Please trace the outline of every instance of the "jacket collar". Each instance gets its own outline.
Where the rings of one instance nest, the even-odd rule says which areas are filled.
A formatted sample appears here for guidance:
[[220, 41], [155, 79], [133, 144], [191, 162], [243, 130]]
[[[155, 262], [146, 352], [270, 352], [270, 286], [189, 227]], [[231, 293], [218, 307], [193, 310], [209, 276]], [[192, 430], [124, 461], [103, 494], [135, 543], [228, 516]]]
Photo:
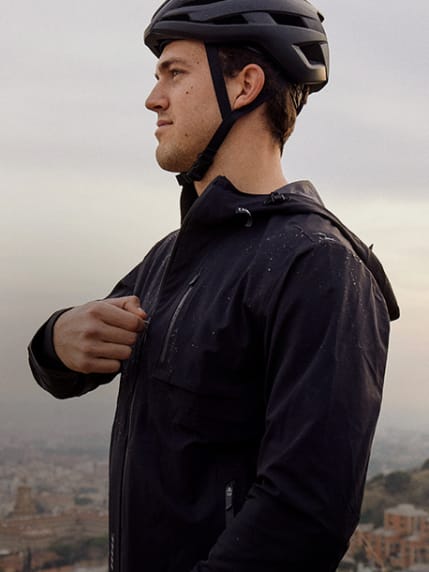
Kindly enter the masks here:
[[189, 214], [193, 218], [198, 213], [197, 218], [206, 223], [220, 222], [236, 214], [236, 210], [240, 208], [248, 209], [254, 212], [262, 209], [266, 211], [266, 206], [271, 203], [275, 205], [276, 197], [307, 198], [323, 207], [323, 203], [316, 189], [310, 181], [299, 181], [290, 183], [269, 194], [251, 194], [240, 191], [225, 177], [219, 176], [209, 184], [201, 196], [197, 194], [193, 184], [185, 185], [182, 190], [180, 202], [182, 224]]

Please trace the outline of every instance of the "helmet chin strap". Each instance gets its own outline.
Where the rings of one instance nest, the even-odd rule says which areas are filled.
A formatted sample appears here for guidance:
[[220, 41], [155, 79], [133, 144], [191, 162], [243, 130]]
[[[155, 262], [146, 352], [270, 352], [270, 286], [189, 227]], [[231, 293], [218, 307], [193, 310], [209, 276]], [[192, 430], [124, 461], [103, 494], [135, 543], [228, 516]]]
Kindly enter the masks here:
[[176, 177], [180, 186], [193, 185], [194, 181], [200, 181], [204, 176], [212, 164], [216, 154], [233, 126], [238, 119], [254, 110], [265, 102], [269, 98], [263, 89], [253, 102], [237, 110], [232, 110], [230, 104], [219, 55], [219, 49], [216, 44], [205, 44], [211, 74], [218, 102], [222, 117], [222, 122], [218, 128], [204, 151], [200, 153], [189, 171], [181, 173]]

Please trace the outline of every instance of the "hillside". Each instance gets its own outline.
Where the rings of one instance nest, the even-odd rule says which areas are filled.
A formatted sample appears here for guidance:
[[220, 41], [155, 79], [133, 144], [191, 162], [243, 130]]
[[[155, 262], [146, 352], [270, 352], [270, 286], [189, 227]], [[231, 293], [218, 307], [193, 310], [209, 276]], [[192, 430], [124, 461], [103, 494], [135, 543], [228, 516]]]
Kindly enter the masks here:
[[372, 523], [377, 526], [383, 524], [383, 513], [385, 509], [404, 503], [412, 504], [418, 507], [429, 511], [429, 458], [420, 468], [408, 471], [395, 471], [388, 474], [380, 474], [373, 477], [367, 482], [362, 509], [361, 520], [362, 523]]

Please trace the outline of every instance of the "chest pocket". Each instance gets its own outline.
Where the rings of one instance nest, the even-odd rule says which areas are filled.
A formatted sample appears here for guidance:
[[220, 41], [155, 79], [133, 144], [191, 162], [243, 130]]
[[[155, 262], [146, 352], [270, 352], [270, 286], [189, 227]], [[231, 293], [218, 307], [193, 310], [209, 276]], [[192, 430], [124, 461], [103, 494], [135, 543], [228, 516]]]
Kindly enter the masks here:
[[172, 355], [177, 349], [177, 336], [180, 324], [181, 314], [183, 314], [187, 305], [191, 298], [199, 278], [199, 274], [196, 274], [188, 284], [186, 289], [180, 298], [171, 317], [163, 340], [161, 345], [161, 349], [158, 366], [159, 371], [164, 372], [163, 377], [168, 376], [172, 370], [174, 359]]
[[262, 405], [258, 385], [263, 377], [254, 365], [255, 356], [251, 346], [246, 342], [251, 333], [244, 330], [240, 336], [240, 320], [232, 314], [241, 312], [237, 309], [237, 301], [231, 300], [231, 310], [224, 304], [222, 296], [215, 292], [210, 298], [199, 281], [199, 276], [195, 276], [189, 283], [177, 302], [169, 320], [165, 327], [159, 357], [153, 371], [153, 389], [156, 394], [154, 402], [162, 405], [163, 411], [159, 413], [165, 421], [192, 433], [194, 437], [206, 442], [241, 442], [254, 439], [261, 433]]

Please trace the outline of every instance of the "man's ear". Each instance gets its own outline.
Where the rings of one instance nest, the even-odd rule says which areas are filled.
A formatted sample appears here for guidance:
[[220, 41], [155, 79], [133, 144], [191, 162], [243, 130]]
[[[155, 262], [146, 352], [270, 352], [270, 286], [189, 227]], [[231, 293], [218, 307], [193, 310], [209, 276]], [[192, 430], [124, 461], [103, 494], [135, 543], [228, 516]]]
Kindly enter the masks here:
[[230, 100], [232, 110], [239, 109], [253, 102], [263, 89], [265, 82], [265, 74], [261, 66], [252, 63], [245, 66], [235, 77], [227, 79], [227, 88]]

